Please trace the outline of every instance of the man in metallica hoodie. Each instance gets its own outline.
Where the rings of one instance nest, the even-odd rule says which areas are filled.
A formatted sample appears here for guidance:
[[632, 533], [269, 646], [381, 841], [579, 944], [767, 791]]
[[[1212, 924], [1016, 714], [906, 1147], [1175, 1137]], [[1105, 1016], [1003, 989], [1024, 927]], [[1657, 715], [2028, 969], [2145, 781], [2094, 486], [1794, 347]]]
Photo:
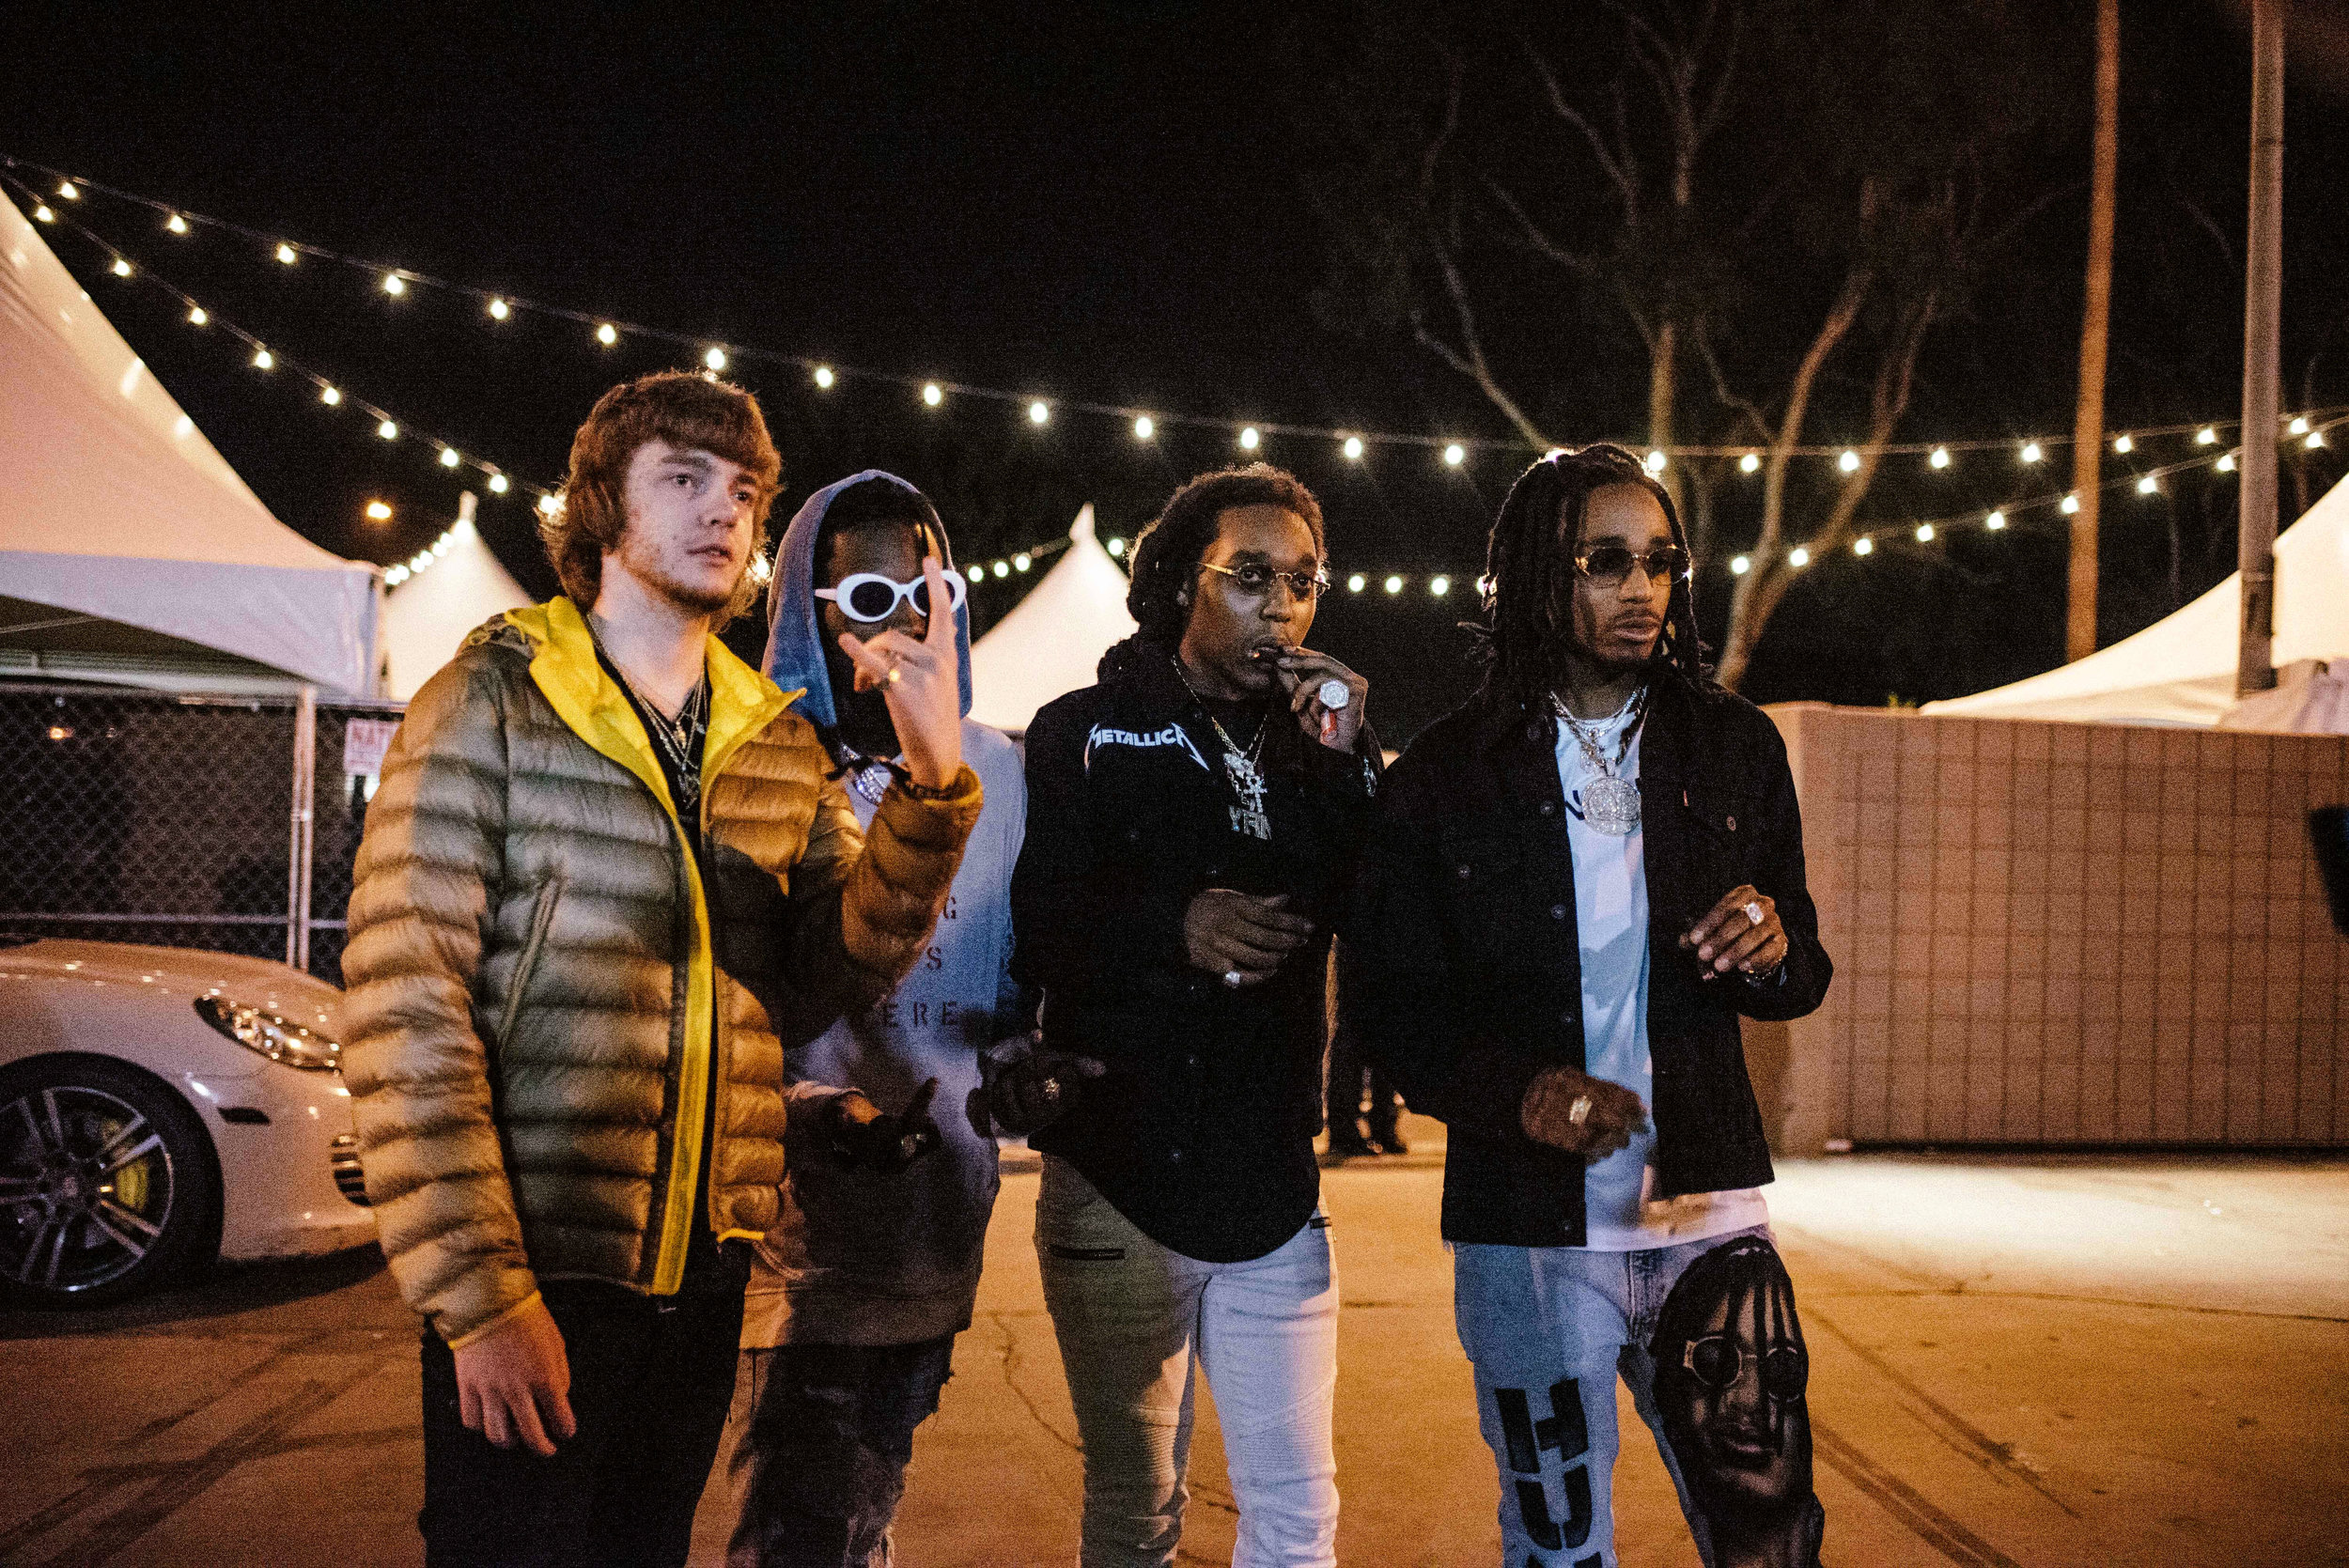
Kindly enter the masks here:
[[1313, 1147], [1319, 1116], [1328, 932], [1371, 805], [1380, 754], [1362, 719], [1367, 682], [1303, 644], [1327, 579], [1319, 506], [1291, 475], [1259, 465], [1201, 476], [1179, 489], [1136, 544], [1128, 603], [1140, 630], [1103, 658], [1099, 684], [1048, 704], [1028, 730], [1029, 828], [1013, 885], [1017, 976], [1043, 988], [1045, 1043], [1106, 1063], [1064, 1119], [1031, 1141], [1045, 1156], [1035, 1230], [1040, 1267], [1082, 1439], [1086, 1484], [1081, 1559], [1085, 1568], [1171, 1563], [1180, 1535], [1196, 1356], [1213, 1389], [1239, 1516], [1235, 1568], [1333, 1563], [1337, 1503], [1330, 1429], [1338, 1298]]
[[[1001, 731], [972, 722], [965, 592], [936, 509], [910, 484], [870, 470], [817, 492], [785, 532], [770, 590], [765, 673], [785, 690], [803, 689], [796, 710], [814, 723], [860, 819], [871, 816], [898, 767], [898, 738], [879, 690], [860, 691], [838, 638], [890, 629], [922, 636], [933, 613], [920, 567], [927, 553], [941, 560], [962, 663], [962, 753], [986, 787], [985, 803], [928, 947], [894, 991], [863, 1013], [782, 1034], [795, 1074], [863, 1086], [882, 1105], [940, 1103], [937, 1153], [902, 1170], [851, 1170], [822, 1155], [839, 1130], [812, 1114], [790, 1119], [781, 1216], [759, 1245], [743, 1316], [744, 1364], [733, 1419], [731, 1494], [737, 1512], [729, 1561], [770, 1568], [859, 1568], [885, 1558], [915, 1427], [937, 1408], [957, 1333], [969, 1325], [998, 1177], [993, 1125], [1024, 1133], [1060, 1103], [1059, 1074], [1074, 1081], [1092, 1066], [1023, 1050], [1026, 1009], [1007, 975], [1011, 940], [1008, 881], [1021, 841], [1026, 795], [1017, 751]], [[983, 1055], [1008, 1034], [1018, 1039], [1003, 1067]]]

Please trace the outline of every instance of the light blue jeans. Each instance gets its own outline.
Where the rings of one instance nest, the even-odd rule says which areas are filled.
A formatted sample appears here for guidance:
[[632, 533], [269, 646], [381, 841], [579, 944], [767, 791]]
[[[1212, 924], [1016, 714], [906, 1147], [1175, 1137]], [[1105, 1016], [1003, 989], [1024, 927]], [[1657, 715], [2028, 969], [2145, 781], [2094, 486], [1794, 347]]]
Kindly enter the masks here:
[[1669, 1294], [1691, 1263], [1741, 1236], [1767, 1236], [1764, 1226], [1684, 1244], [1633, 1252], [1458, 1243], [1455, 1247], [1455, 1324], [1473, 1368], [1482, 1433], [1496, 1457], [1501, 1482], [1500, 1516], [1506, 1568], [1616, 1568], [1611, 1496], [1612, 1468], [1620, 1447], [1614, 1383], [1619, 1374], [1631, 1390], [1637, 1411], [1654, 1436], [1703, 1561], [1715, 1563], [1712, 1539], [1666, 1434], [1656, 1398], [1656, 1365], [1649, 1348]]

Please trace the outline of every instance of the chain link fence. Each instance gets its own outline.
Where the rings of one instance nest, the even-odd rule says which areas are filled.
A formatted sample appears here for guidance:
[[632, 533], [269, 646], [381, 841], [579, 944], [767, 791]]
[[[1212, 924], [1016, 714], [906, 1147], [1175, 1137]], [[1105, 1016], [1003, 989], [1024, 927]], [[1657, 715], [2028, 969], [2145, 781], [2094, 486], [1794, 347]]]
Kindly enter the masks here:
[[288, 961], [338, 984], [351, 874], [373, 776], [401, 709], [397, 704], [313, 704], [291, 696], [201, 697], [9, 683], [0, 691], [0, 931], [205, 949]]

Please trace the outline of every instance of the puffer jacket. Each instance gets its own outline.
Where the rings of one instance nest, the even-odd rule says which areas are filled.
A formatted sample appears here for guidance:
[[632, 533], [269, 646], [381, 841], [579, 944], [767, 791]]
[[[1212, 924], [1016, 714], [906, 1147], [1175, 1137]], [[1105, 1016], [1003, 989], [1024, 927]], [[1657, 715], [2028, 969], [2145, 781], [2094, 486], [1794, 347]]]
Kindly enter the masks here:
[[358, 856], [344, 966], [343, 1064], [382, 1246], [403, 1296], [455, 1344], [528, 1302], [540, 1278], [596, 1278], [658, 1296], [679, 1288], [715, 1074], [715, 1129], [707, 1212], [719, 1235], [754, 1238], [774, 1222], [784, 1165], [786, 1068], [777, 1030], [802, 1031], [883, 996], [916, 960], [944, 900], [982, 796], [967, 767], [947, 800], [925, 802], [893, 787], [866, 839], [794, 700], [711, 640], [701, 825], [713, 886], [704, 888], [650, 742], [624, 691], [603, 671], [581, 612], [560, 598], [487, 624], [415, 696], [386, 759]]

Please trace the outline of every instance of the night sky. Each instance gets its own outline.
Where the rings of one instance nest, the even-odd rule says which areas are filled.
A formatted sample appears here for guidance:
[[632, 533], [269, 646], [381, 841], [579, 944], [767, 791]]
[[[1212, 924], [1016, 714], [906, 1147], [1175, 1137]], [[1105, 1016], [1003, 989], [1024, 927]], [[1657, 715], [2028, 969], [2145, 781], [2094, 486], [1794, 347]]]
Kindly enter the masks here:
[[[692, 8], [174, 8], [19, 3], [0, 23], [12, 80], [0, 101], [0, 152], [289, 239], [588, 313], [838, 365], [844, 380], [819, 393], [801, 367], [738, 355], [729, 374], [760, 395], [786, 461], [778, 521], [810, 490], [862, 466], [891, 467], [937, 496], [966, 561], [1055, 538], [1091, 500], [1106, 535], [1131, 536], [1183, 477], [1242, 457], [1226, 432], [1167, 430], [1144, 447], [1119, 423], [1064, 411], [1038, 431], [1015, 405], [957, 396], [932, 413], [905, 386], [858, 379], [853, 368], [1221, 418], [1502, 439], [1507, 427], [1462, 381], [1407, 344], [1333, 331], [1313, 307], [1329, 265], [1304, 191], [1296, 114], [1346, 27], [1346, 9], [1168, 4], [738, 7], [715, 20]], [[413, 439], [390, 445], [289, 379], [258, 373], [225, 334], [195, 332], [145, 273], [166, 280], [366, 400], [538, 485], [559, 482], [570, 433], [600, 390], [628, 374], [696, 362], [692, 349], [631, 337], [606, 350], [578, 322], [488, 319], [473, 299], [420, 287], [394, 301], [366, 273], [315, 259], [283, 269], [260, 242], [206, 230], [174, 238], [146, 210], [93, 194], [71, 211], [143, 269], [128, 283], [106, 276], [103, 253], [62, 231], [50, 240], [137, 350], [278, 517], [332, 551], [390, 563], [434, 536], [465, 482]], [[2238, 16], [2216, 0], [2124, 7], [2123, 180], [2108, 426], [2225, 418], [2238, 407], [2248, 54]], [[1758, 699], [1920, 700], [2017, 677], [2061, 659], [2062, 542], [2046, 527], [1829, 565], [1803, 582], [1771, 628], [1746, 689]], [[2061, 190], [1969, 309], [1933, 340], [1903, 440], [2068, 435], [2077, 363], [2092, 7], [2061, 0], [2035, 17], [2052, 57], [2076, 63], [2080, 106], [2038, 149]], [[1425, 449], [1382, 449], [1351, 465], [1327, 441], [1268, 439], [1258, 455], [1296, 470], [1324, 499], [1334, 567], [1477, 575], [1488, 520], [1525, 455], [1484, 450], [1455, 472]], [[2339, 73], [2295, 56], [2287, 156], [2286, 409], [2349, 404], [2349, 129]], [[2107, 497], [2105, 641], [2128, 634], [2232, 569], [2232, 484], [2186, 475], [2155, 503]], [[1396, 742], [1465, 693], [1463, 597], [1330, 601], [1314, 639], [1374, 679], [1374, 717]], [[1997, 504], [2018, 479], [1983, 459], [1944, 479], [1888, 475], [1866, 506], [1882, 522]], [[482, 532], [526, 588], [552, 591], [522, 493], [483, 498]], [[1639, 435], [1645, 367], [1627, 362], [1568, 439]], [[2339, 476], [2349, 430], [2282, 480], [2286, 517]], [[1019, 577], [976, 590], [979, 629], [1013, 603]], [[1714, 633], [1729, 579], [1714, 562], [1702, 581]], [[361, 517], [377, 497], [397, 509], [388, 525]], [[2063, 448], [2036, 488], [2062, 488]]]

